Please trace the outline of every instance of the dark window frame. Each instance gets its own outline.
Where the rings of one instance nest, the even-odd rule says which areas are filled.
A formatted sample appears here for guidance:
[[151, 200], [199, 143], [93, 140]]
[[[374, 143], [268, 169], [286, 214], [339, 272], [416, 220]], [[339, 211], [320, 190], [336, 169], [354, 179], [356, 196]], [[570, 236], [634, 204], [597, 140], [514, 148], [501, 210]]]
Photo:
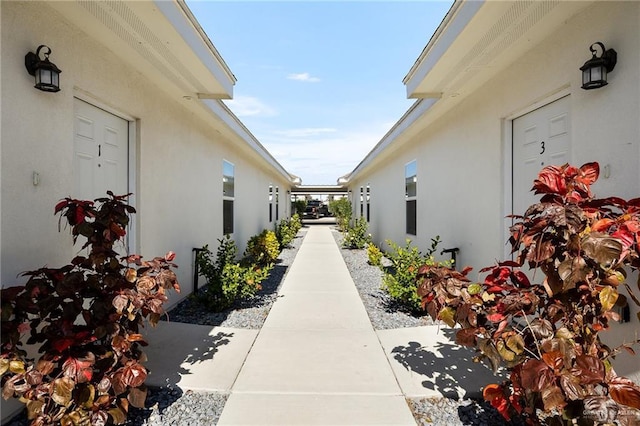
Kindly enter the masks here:
[[416, 236], [417, 234], [417, 160], [413, 160], [405, 165], [405, 209], [406, 215], [405, 220], [406, 230], [405, 228], [406, 234]]
[[234, 212], [235, 190], [235, 165], [229, 161], [223, 159], [223, 188], [222, 192], [223, 198], [223, 210], [222, 214], [223, 228], [223, 235], [234, 234]]

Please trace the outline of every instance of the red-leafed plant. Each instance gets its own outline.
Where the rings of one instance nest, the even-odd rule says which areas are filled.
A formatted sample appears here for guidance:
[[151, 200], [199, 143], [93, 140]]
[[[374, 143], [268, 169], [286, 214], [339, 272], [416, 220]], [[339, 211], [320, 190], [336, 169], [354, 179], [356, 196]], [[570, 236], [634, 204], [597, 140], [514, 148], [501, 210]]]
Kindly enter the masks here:
[[[133, 208], [125, 203], [128, 196], [116, 196], [108, 192], [109, 197], [87, 202], [66, 198], [55, 207], [55, 212], [70, 225], [74, 243], [81, 236], [87, 238], [83, 248], [87, 254], [76, 256], [70, 264], [57, 269], [47, 267], [24, 273], [28, 280], [25, 285], [2, 289], [1, 314], [2, 328], [0, 366], [2, 381], [2, 396], [6, 399], [15, 397], [25, 404], [32, 425], [120, 424], [125, 423], [129, 404], [143, 408], [146, 395], [145, 381], [148, 371], [142, 364], [146, 359], [141, 349], [146, 343], [140, 331], [146, 320], [153, 325], [157, 324], [163, 312], [163, 304], [167, 299], [165, 291], [172, 288], [179, 292], [179, 286], [173, 270], [173, 252], [146, 262], [136, 255], [120, 258], [113, 245], [122, 242]], [[23, 343], [35, 346], [40, 354], [38, 359], [29, 359]]]
[[[610, 322], [620, 320], [617, 307], [626, 306], [627, 299], [619, 290], [624, 287], [636, 304], [640, 304], [626, 280], [627, 271], [637, 271], [640, 266], [640, 198], [627, 201], [618, 198], [594, 199], [590, 187], [600, 175], [598, 163], [588, 163], [579, 168], [567, 165], [544, 167], [532, 189], [543, 196], [540, 202], [530, 207], [523, 216], [515, 216], [510, 239], [515, 259], [480, 270], [488, 273], [483, 283], [473, 283], [467, 277], [469, 269], [459, 272], [439, 266], [424, 266], [419, 270], [418, 290], [423, 306], [431, 317], [459, 327], [455, 337], [458, 344], [478, 349], [478, 360], [487, 360], [495, 370], [504, 366], [510, 374], [505, 383], [486, 386], [482, 394], [507, 420], [516, 415], [531, 425], [548, 424], [608, 424], [633, 425], [640, 421], [640, 387], [629, 380], [616, 374], [610, 360], [623, 349], [633, 353], [632, 347], [638, 340], [628, 342], [613, 350], [602, 343], [599, 333], [610, 328]], [[520, 268], [526, 265], [531, 271], [528, 276]]]

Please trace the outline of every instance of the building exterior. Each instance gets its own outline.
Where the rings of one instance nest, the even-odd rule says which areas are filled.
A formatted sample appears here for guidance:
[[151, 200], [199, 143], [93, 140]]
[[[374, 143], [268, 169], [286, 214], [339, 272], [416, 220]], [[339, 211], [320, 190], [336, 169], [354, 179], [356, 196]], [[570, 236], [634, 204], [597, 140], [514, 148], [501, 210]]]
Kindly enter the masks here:
[[[150, 258], [175, 250], [182, 295], [172, 295], [171, 304], [192, 292], [193, 248], [208, 244], [215, 246], [224, 233], [231, 233], [241, 252], [248, 239], [290, 214], [289, 191], [299, 180], [287, 172], [251, 134], [220, 100], [232, 97], [235, 78], [182, 0], [168, 1], [79, 2], [1, 2], [2, 31], [1, 228], [1, 277], [3, 287], [22, 282], [19, 273], [46, 265], [61, 266], [69, 262], [80, 248], [73, 246], [68, 230], [58, 230], [58, 218], [53, 215], [54, 205], [64, 197], [92, 199], [106, 195], [108, 189], [117, 194], [132, 193], [131, 202], [137, 210], [129, 233], [128, 250]], [[61, 71], [59, 93], [45, 92], [34, 88], [34, 80], [25, 67], [25, 54], [44, 44], [52, 50], [49, 58]]]
[[[138, 211], [129, 230], [128, 250], [148, 258], [163, 255], [170, 250], [176, 252], [177, 273], [183, 292], [171, 295], [169, 306], [190, 294], [193, 288], [193, 248], [209, 244], [214, 248], [224, 233], [230, 233], [242, 252], [249, 238], [265, 229], [272, 229], [276, 220], [290, 216], [289, 190], [300, 182], [277, 162], [220, 100], [232, 98], [235, 78], [183, 1], [174, 1], [62, 2], [13, 1], [0, 3], [2, 60], [1, 67], [1, 183], [0, 274], [2, 287], [25, 282], [19, 273], [48, 265], [55, 267], [67, 264], [80, 249], [74, 246], [68, 229], [58, 230], [58, 218], [54, 216], [54, 207], [62, 198], [92, 199], [105, 196], [108, 189], [117, 194], [132, 193], [131, 203]], [[60, 92], [39, 91], [25, 66], [25, 56], [45, 44], [51, 51], [48, 59], [60, 69]], [[2, 401], [3, 419], [12, 414], [14, 401]], [[42, 61], [48, 49], [42, 48], [39, 56]]]
[[[338, 181], [350, 188], [355, 215], [368, 216], [370, 230], [376, 243], [384, 245], [385, 238], [402, 244], [408, 237], [424, 251], [430, 246], [431, 238], [439, 235], [443, 243], [440, 248], [458, 248], [457, 264], [473, 266], [478, 279], [480, 268], [508, 258], [508, 214], [521, 214], [538, 199], [529, 191], [537, 174], [545, 165], [570, 163], [577, 166], [596, 160], [601, 165], [601, 177], [592, 189], [598, 197], [617, 196], [628, 199], [640, 196], [640, 3], [608, 1], [567, 2], [542, 0], [530, 2], [456, 1], [404, 80], [408, 96], [418, 100], [353, 171]], [[582, 90], [582, 65], [591, 58], [590, 46], [597, 42], [617, 51], [617, 64], [608, 76], [608, 85], [594, 90]], [[617, 326], [612, 334], [616, 342], [632, 340], [639, 330], [636, 307], [632, 307], [631, 323]], [[640, 364], [637, 359], [621, 357], [617, 373], [640, 379]]]

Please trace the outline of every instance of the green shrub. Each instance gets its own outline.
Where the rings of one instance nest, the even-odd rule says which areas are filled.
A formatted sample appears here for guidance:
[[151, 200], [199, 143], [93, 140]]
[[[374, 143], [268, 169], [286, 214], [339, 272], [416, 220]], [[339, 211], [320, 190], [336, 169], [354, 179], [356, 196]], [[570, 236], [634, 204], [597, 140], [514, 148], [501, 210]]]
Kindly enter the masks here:
[[300, 215], [303, 214], [306, 208], [306, 204], [307, 204], [305, 200], [297, 200], [293, 202], [293, 205], [295, 209], [296, 214]]
[[271, 264], [277, 259], [280, 253], [280, 245], [277, 237], [274, 231], [269, 230], [265, 230], [249, 239], [245, 252], [245, 256], [248, 262], [264, 266]]
[[221, 311], [233, 305], [236, 300], [253, 297], [261, 288], [261, 282], [268, 277], [271, 266], [261, 267], [252, 264], [242, 265], [236, 261], [237, 248], [234, 241], [227, 235], [222, 239], [218, 239], [219, 245], [215, 260], [212, 253], [206, 244], [196, 256], [196, 260], [200, 273], [207, 279], [207, 284], [202, 291], [195, 296], [199, 302], [208, 308], [216, 312]]
[[368, 228], [368, 224], [364, 216], [356, 219], [353, 226], [348, 228], [344, 233], [343, 247], [353, 249], [363, 249], [371, 240], [371, 236], [367, 232]]
[[238, 264], [226, 264], [222, 272], [221, 279], [221, 288], [225, 299], [233, 301], [239, 299], [252, 298], [261, 288], [261, 282], [268, 277], [271, 267], [270, 265], [262, 268], [253, 265], [245, 266]]
[[339, 230], [343, 232], [347, 230], [351, 221], [352, 215], [352, 205], [350, 201], [346, 198], [341, 198], [336, 200], [330, 201], [329, 206], [329, 210], [332, 215], [336, 217], [337, 225]]
[[275, 234], [277, 238], [279, 244], [281, 248], [288, 247], [295, 238], [302, 226], [300, 219], [298, 214], [294, 214], [290, 219], [282, 219], [280, 222], [276, 223], [275, 230]]
[[381, 250], [374, 244], [373, 243], [369, 243], [367, 247], [367, 252], [369, 264], [373, 265], [374, 266], [381, 266], [381, 262], [382, 258], [383, 255]]
[[296, 236], [302, 227], [302, 224], [300, 216], [297, 212], [291, 218], [290, 222], [290, 226], [295, 230], [294, 233]]
[[[389, 295], [393, 300], [398, 302], [414, 313], [421, 311], [421, 299], [418, 295], [416, 278], [421, 265], [433, 265], [437, 264], [433, 257], [433, 253], [435, 252], [440, 241], [438, 236], [432, 240], [432, 245], [426, 254], [422, 254], [417, 247], [411, 245], [411, 240], [407, 238], [405, 247], [400, 246], [394, 242], [389, 240], [386, 241], [391, 249], [386, 253], [386, 257], [391, 261], [391, 266], [384, 269], [383, 282], [382, 287]], [[445, 265], [450, 262], [444, 262]]]

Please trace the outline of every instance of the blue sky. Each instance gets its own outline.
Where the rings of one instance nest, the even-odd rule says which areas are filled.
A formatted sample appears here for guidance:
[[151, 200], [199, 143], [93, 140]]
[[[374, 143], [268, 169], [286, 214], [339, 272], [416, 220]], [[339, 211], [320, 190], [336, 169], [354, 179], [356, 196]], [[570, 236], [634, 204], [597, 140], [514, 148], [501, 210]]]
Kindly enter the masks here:
[[303, 184], [335, 184], [338, 177], [350, 173], [415, 101], [406, 98], [406, 91], [402, 81], [451, 6], [451, 1], [240, 1], [189, 0], [187, 4], [238, 80], [234, 88], [234, 100], [224, 101], [246, 126], [286, 170], [302, 178]]

